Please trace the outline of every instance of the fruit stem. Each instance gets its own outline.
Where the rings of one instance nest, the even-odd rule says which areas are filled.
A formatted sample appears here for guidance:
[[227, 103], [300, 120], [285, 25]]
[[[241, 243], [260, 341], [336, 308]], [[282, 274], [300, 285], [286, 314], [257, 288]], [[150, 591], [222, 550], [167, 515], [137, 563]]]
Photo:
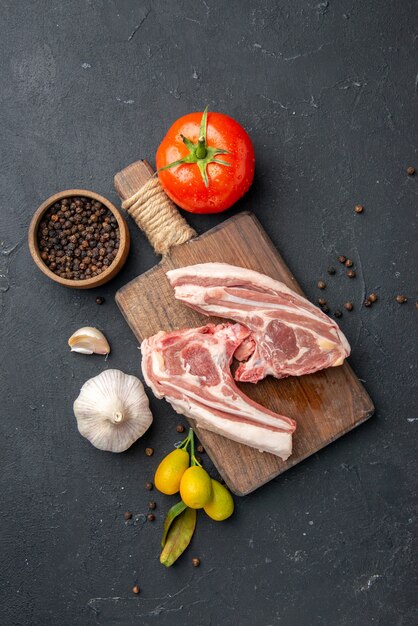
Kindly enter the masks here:
[[190, 427], [189, 434], [191, 446], [190, 454], [191, 458], [191, 464], [192, 466], [196, 464], [195, 453], [195, 449], [194, 434], [192, 429]]
[[195, 154], [198, 159], [204, 159], [207, 155], [206, 143], [205, 136], [201, 135], [198, 140], [198, 144], [195, 151]]
[[190, 429], [190, 433], [189, 433], [191, 445], [190, 457], [191, 459], [191, 466], [197, 466], [202, 467], [201, 463], [196, 459], [195, 452], [195, 446], [194, 433], [192, 429]]
[[189, 433], [186, 439], [181, 442], [177, 447], [179, 449], [187, 450], [188, 447], [190, 442], [190, 430]]

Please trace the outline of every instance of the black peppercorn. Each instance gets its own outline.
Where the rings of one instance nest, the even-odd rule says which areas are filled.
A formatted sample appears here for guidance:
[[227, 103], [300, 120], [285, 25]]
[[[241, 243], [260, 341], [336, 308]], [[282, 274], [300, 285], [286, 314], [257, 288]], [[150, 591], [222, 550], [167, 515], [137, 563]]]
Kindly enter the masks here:
[[342, 316], [342, 312], [340, 310], [336, 310], [335, 312], [334, 310], [334, 316], [337, 318], [341, 318]]
[[351, 269], [346, 272], [347, 277], [351, 278], [355, 278], [356, 276], [356, 272], [353, 270]]
[[132, 592], [135, 594], [139, 594], [140, 592], [139, 586], [138, 585], [134, 585], [133, 589], [132, 587]]
[[199, 558], [195, 557], [193, 558], [192, 559], [192, 564], [195, 568], [196, 567], [200, 566], [200, 562], [201, 563]]
[[151, 482], [147, 482], [145, 486], [145, 488], [149, 491], [153, 490], [153, 484]]
[[336, 271], [337, 270], [333, 267], [329, 267], [327, 271], [329, 275], [335, 275]]
[[105, 301], [106, 300], [102, 297], [97, 297], [95, 301], [97, 303], [95, 304], [102, 305]]
[[368, 297], [364, 302], [364, 306], [367, 307], [371, 307], [372, 305], [372, 303]]
[[412, 176], [414, 175], [416, 171], [414, 167], [410, 166], [411, 167], [408, 167], [406, 171], [408, 176]]
[[156, 509], [156, 503], [154, 501], [150, 501], [148, 505], [149, 509], [154, 510]]
[[399, 304], [402, 304], [407, 302], [407, 297], [406, 297], [403, 295], [397, 295], [395, 299]]
[[368, 296], [368, 300], [369, 300], [373, 303], [377, 301], [378, 299], [378, 297], [376, 293], [373, 293]]
[[131, 519], [132, 517], [132, 513], [128, 511], [127, 510], [124, 514], [124, 519], [127, 521]]
[[349, 259], [346, 259], [345, 264], [346, 267], [352, 267], [353, 265], [353, 261]]
[[196, 447], [198, 448], [196, 448], [199, 453], [203, 453], [205, 452], [204, 448], [201, 444]]
[[352, 311], [353, 309], [353, 304], [351, 302], [347, 302], [344, 304], [344, 308], [348, 311]]
[[345, 263], [347, 259], [346, 258], [346, 257], [342, 255], [338, 257], [338, 261], [343, 264]]
[[326, 285], [324, 281], [318, 281], [317, 286], [321, 290], [326, 288]]
[[155, 520], [155, 515], [151, 513], [150, 512], [147, 516], [147, 520], [151, 522]]
[[354, 211], [358, 214], [362, 213], [364, 210], [364, 209], [363, 205], [359, 204], [358, 204], [356, 205], [355, 206]]
[[145, 450], [145, 454], [149, 457], [153, 455], [154, 451], [153, 448], [149, 447], [148, 446]]
[[319, 298], [317, 301], [320, 306], [325, 306], [327, 303], [327, 301], [323, 298]]
[[[63, 199], [57, 202], [46, 211], [40, 224], [37, 236], [39, 249], [42, 258], [47, 266], [61, 277], [76, 280], [83, 280], [87, 277], [99, 275], [106, 267], [111, 265], [116, 255], [111, 251], [118, 248], [120, 235], [116, 219], [110, 211], [97, 202], [91, 202], [84, 198], [77, 197]], [[99, 258], [101, 253], [100, 261], [104, 261], [100, 266], [96, 264], [87, 272], [80, 272], [74, 262], [80, 257], [84, 259], [88, 257]], [[112, 246], [106, 250], [98, 242], [103, 235], [105, 241], [110, 238]], [[50, 258], [51, 251], [57, 252], [57, 260]], [[65, 267], [58, 267], [61, 263], [60, 258], [65, 259]]]
[[324, 306], [323, 305], [322, 310], [325, 314], [329, 313], [329, 308], [328, 306]]
[[181, 424], [180, 424], [176, 426], [176, 431], [179, 433], [183, 433], [185, 429], [185, 427]]

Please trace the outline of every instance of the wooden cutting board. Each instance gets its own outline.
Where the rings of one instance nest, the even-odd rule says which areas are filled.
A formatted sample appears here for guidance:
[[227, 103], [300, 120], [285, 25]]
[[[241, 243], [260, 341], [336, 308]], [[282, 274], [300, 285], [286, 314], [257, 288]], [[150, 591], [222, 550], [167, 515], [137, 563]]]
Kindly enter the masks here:
[[[349, 365], [345, 362], [343, 366], [327, 369], [311, 375], [277, 380], [270, 377], [256, 384], [240, 383], [240, 388], [253, 400], [272, 410], [297, 420], [297, 428], [293, 437], [293, 455], [285, 462], [272, 454], [264, 453], [199, 428], [192, 423], [200, 440], [229, 488], [237, 495], [248, 494], [278, 475], [311, 455], [371, 417], [374, 411], [373, 403]], [[258, 271], [281, 281], [303, 296], [302, 290], [256, 218], [251, 213], [240, 213], [200, 236], [172, 249], [160, 263], [119, 290], [116, 295], [116, 301], [139, 342], [161, 330], [169, 331], [187, 327], [194, 327], [218, 320], [201, 315], [174, 299], [173, 291], [165, 275], [169, 269], [205, 262], [224, 262]], [[124, 179], [125, 170], [115, 177], [115, 187], [123, 199], [134, 191]], [[140, 179], [150, 177], [143, 170], [136, 183], [139, 187]], [[173, 421], [179, 420], [173, 410]]]

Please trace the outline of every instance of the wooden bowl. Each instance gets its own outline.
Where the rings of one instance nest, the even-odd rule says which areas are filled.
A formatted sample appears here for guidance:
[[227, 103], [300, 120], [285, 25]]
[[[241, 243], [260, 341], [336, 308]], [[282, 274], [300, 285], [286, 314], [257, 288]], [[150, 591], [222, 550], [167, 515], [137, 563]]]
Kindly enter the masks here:
[[[125, 221], [120, 212], [112, 203], [102, 196], [94, 192], [81, 189], [68, 189], [53, 195], [43, 202], [34, 214], [29, 228], [28, 239], [29, 249], [32, 257], [39, 269], [47, 276], [56, 282], [64, 286], [72, 288], [85, 289], [94, 288], [103, 285], [114, 277], [120, 270], [123, 266], [127, 258], [130, 246], [130, 237], [128, 228]], [[77, 197], [84, 197], [98, 201], [105, 207], [110, 210], [117, 219], [120, 235], [118, 253], [110, 266], [97, 276], [82, 280], [65, 279], [52, 272], [41, 258], [38, 243], [38, 233], [39, 225], [45, 212], [56, 202], [66, 198]]]

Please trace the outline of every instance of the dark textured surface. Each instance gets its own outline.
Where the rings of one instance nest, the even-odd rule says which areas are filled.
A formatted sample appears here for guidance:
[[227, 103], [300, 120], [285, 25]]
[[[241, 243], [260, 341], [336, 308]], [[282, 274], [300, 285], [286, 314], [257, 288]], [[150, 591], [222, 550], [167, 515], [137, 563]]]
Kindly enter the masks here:
[[[406, 166], [418, 166], [416, 148], [416, 14], [415, 1], [243, 2], [152, 2], [84, 0], [69, 2], [3, 0], [0, 28], [1, 74], [0, 344], [1, 366], [1, 625], [127, 626], [140, 624], [341, 625], [410, 625], [418, 623], [413, 542], [416, 525], [416, 412], [413, 332], [416, 328], [414, 257], [414, 222], [418, 177], [406, 178]], [[151, 400], [156, 420], [150, 432], [127, 453], [115, 456], [97, 451], [78, 435], [71, 405], [83, 381], [110, 366], [138, 373], [138, 346], [112, 299], [116, 289], [157, 261], [144, 238], [131, 223], [132, 253], [121, 274], [97, 293], [68, 291], [47, 280], [32, 264], [25, 241], [29, 220], [37, 205], [51, 193], [69, 187], [89, 187], [115, 201], [112, 174], [140, 156], [152, 160], [157, 145], [172, 119], [206, 105], [237, 117], [251, 133], [257, 154], [257, 177], [251, 192], [232, 210], [253, 209], [309, 296], [317, 299], [316, 281], [323, 276], [328, 284], [326, 296], [334, 308], [350, 298], [356, 306], [340, 320], [353, 348], [352, 364], [376, 403], [377, 415], [366, 424], [250, 496], [236, 500], [236, 515], [221, 527], [199, 515], [197, 533], [186, 556], [169, 571], [158, 563], [160, 531], [168, 499], [155, 493], [157, 522], [143, 524], [150, 494], [143, 487], [161, 457], [178, 438], [172, 413], [165, 403]], [[70, 354], [65, 342], [72, 331], [89, 323], [104, 329], [113, 347], [109, 360]], [[353, 257], [358, 275], [355, 280], [326, 276], [326, 269], [340, 253]], [[223, 216], [195, 217], [189, 221], [200, 233], [221, 220]], [[359, 308], [365, 294], [375, 290], [380, 300], [370, 309]], [[399, 292], [410, 297], [402, 307], [392, 299]], [[352, 211], [356, 201], [367, 207], [360, 217]], [[135, 512], [134, 523], [123, 520], [125, 509]], [[190, 567], [194, 554], [201, 558], [201, 568]], [[143, 452], [147, 444], [157, 451], [150, 459]], [[141, 588], [139, 597], [130, 592], [136, 580]], [[107, 298], [103, 307], [95, 304], [97, 294]]]

